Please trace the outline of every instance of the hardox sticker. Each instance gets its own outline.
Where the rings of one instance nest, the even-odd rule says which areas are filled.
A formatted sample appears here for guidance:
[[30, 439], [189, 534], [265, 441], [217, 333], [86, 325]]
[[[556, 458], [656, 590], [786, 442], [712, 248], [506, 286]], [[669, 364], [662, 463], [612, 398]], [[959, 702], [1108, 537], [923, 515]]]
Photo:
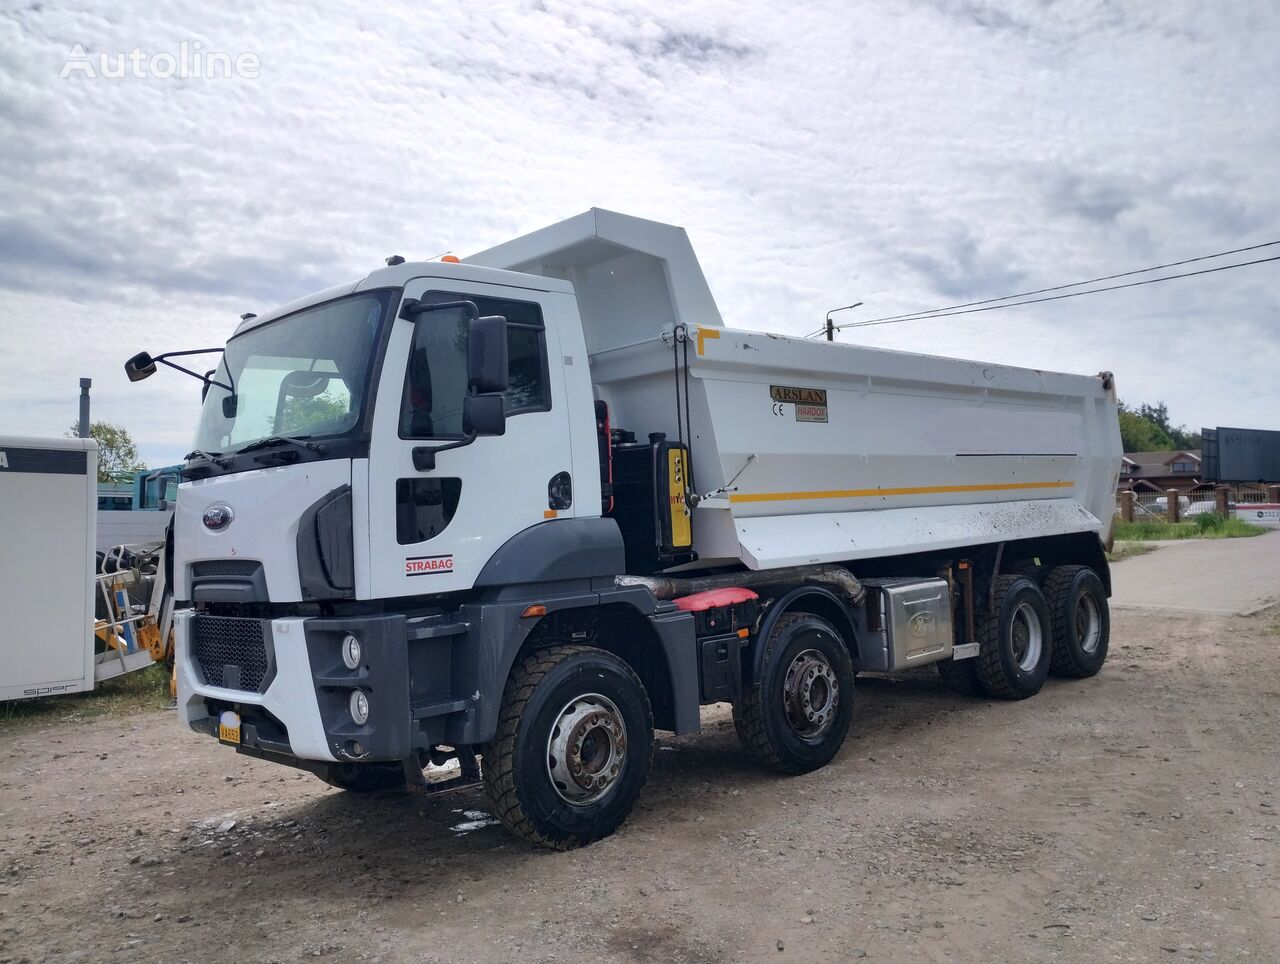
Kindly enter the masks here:
[[792, 404], [794, 408], [794, 417], [797, 422], [828, 422], [827, 393], [826, 389], [803, 387], [771, 385], [769, 389], [775, 415], [783, 415], [785, 404]]

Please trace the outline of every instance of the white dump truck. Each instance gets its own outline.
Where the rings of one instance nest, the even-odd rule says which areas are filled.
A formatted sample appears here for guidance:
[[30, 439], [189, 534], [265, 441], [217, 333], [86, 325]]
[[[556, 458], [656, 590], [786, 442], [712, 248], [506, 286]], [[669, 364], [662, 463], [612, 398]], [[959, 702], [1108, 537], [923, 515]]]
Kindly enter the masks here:
[[[855, 677], [861, 672], [900, 673], [932, 662], [955, 689], [1015, 700], [1035, 695], [1049, 675], [1091, 677], [1107, 657], [1109, 574], [1105, 557], [1121, 451], [1112, 376], [1076, 376], [725, 328], [683, 229], [596, 209], [459, 261], [407, 262], [396, 256], [364, 278], [243, 319], [205, 383], [203, 414], [183, 472], [175, 520], [178, 702], [184, 723], [249, 755], [309, 770], [331, 784], [356, 792], [408, 787], [424, 793], [482, 780], [504, 825], [527, 840], [562, 849], [607, 836], [628, 816], [649, 770], [654, 730], [697, 731], [701, 705], [730, 701], [742, 743], [765, 764], [791, 774], [828, 764], [855, 722]], [[125, 368], [135, 381], [184, 353], [134, 356]]]

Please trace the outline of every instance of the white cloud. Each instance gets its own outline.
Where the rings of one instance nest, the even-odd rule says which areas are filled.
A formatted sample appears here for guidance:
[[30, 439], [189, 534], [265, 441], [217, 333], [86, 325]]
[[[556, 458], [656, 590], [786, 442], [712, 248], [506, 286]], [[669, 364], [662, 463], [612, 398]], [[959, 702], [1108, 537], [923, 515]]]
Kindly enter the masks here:
[[[365, 273], [392, 252], [417, 257], [477, 249], [596, 205], [686, 226], [728, 323], [799, 333], [817, 327], [826, 308], [863, 299], [862, 318], [1005, 294], [1280, 237], [1277, 187], [1280, 15], [1273, 5], [949, 2], [891, 4], [640, 4], [623, 13], [605, 4], [410, 4], [353, 12], [337, 4], [261, 5], [249, 12], [181, 2], [159, 11], [92, 0], [70, 9], [34, 4], [0, 13], [0, 325], [0, 432], [59, 433], [74, 417], [78, 375], [94, 376], [97, 413], [129, 426], [154, 462], [181, 455], [194, 423], [199, 390], [175, 374], [130, 387], [120, 365], [136, 349], [219, 343], [238, 316]], [[1085, 372], [1114, 369], [1124, 398], [1168, 402], [1175, 421], [1275, 426], [1279, 401], [1276, 266], [1019, 309], [848, 333], [871, 344]], [[259, 80], [58, 79], [73, 43], [89, 52], [176, 51], [183, 41], [260, 59]]]

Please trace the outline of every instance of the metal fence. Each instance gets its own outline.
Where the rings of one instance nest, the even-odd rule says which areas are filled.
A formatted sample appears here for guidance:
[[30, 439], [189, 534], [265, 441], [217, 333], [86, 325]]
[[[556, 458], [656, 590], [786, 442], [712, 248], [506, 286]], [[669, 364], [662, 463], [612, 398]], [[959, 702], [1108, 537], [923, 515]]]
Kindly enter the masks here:
[[[1168, 505], [1169, 495], [1165, 492], [1148, 489], [1134, 489], [1133, 494], [1133, 522], [1165, 522], [1168, 518]], [[1216, 488], [1209, 486], [1202, 486], [1191, 490], [1178, 489], [1179, 517], [1185, 520], [1206, 513], [1218, 511]], [[1266, 489], [1249, 486], [1231, 486], [1227, 494], [1228, 513], [1237, 505], [1262, 504], [1274, 501]], [[1123, 498], [1118, 495], [1114, 512], [1118, 518], [1123, 517]]]

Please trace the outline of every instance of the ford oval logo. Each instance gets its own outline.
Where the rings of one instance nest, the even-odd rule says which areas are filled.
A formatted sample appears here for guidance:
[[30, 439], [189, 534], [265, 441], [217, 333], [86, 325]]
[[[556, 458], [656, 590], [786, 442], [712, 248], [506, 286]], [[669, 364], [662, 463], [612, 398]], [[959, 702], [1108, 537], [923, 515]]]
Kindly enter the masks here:
[[223, 530], [233, 521], [234, 514], [231, 508], [224, 504], [215, 504], [208, 507], [203, 514], [203, 523], [206, 528], [215, 531]]
[[913, 615], [908, 622], [908, 632], [914, 637], [922, 639], [926, 638], [934, 632], [935, 620], [931, 612], [921, 611]]

